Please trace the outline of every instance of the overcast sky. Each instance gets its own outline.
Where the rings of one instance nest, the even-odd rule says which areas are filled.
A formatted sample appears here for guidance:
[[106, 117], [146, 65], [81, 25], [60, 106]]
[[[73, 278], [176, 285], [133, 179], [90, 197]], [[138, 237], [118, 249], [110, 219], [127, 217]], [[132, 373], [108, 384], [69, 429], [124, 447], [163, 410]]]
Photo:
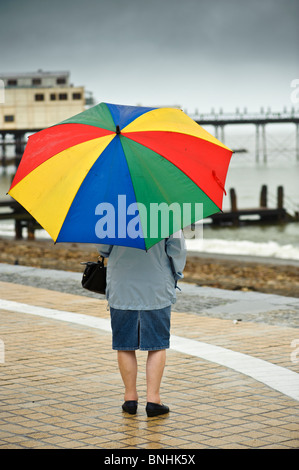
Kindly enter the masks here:
[[153, 106], [179, 105], [190, 113], [195, 111], [208, 112], [213, 108], [229, 112], [246, 107], [250, 111], [258, 111], [261, 106], [279, 111], [285, 106], [291, 109], [291, 81], [299, 78], [299, 0], [89, 0], [0, 0], [0, 73], [20, 72], [66, 70], [71, 72], [71, 80], [74, 85], [83, 85], [94, 94], [96, 102], [106, 101], [112, 103]]

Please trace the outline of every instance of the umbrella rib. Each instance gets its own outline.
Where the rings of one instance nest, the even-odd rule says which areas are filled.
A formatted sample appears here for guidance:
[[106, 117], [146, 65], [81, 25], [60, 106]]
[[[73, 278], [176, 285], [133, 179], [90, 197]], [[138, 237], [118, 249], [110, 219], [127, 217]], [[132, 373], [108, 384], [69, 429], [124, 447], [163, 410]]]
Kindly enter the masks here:
[[[128, 164], [126, 156], [125, 151], [122, 144], [122, 137], [125, 137], [120, 133], [119, 135], [120, 141], [124, 156], [127, 166], [129, 172], [132, 185], [132, 186], [134, 193], [135, 199], [137, 206], [138, 207], [138, 203], [136, 195], [135, 187], [134, 186], [132, 177], [129, 165]], [[141, 222], [141, 219], [140, 222], [140, 226], [142, 231], [144, 243], [145, 249], [147, 252], [147, 249], [144, 236], [143, 229]], [[138, 210], [139, 216], [139, 220], [140, 218], [140, 213], [138, 208]]]

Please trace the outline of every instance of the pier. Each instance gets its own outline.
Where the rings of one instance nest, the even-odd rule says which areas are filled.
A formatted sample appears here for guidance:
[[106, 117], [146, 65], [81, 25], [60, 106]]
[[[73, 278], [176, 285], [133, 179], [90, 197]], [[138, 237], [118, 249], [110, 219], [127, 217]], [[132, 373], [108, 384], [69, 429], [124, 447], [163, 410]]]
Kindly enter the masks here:
[[[269, 109], [265, 112], [262, 107], [259, 113], [248, 113], [245, 109], [242, 113], [238, 109], [233, 113], [226, 113], [221, 110], [217, 113], [213, 111], [207, 114], [189, 114], [200, 126], [213, 126], [215, 130], [215, 137], [225, 143], [225, 127], [229, 125], [239, 126], [250, 124], [255, 126], [255, 159], [258, 164], [262, 155], [263, 163], [267, 163], [267, 140], [266, 127], [270, 124], [293, 124], [295, 135], [295, 158], [299, 163], [299, 110], [292, 109], [288, 111], [286, 109], [280, 112], [271, 112]], [[1, 154], [0, 163], [4, 169], [7, 165], [14, 165], [17, 167], [22, 156], [27, 142], [27, 135], [43, 129], [43, 127], [36, 128], [29, 127], [22, 129], [0, 129], [0, 148]], [[232, 150], [237, 153], [242, 153], [247, 152], [245, 148]], [[7, 152], [8, 147], [13, 147], [13, 151]]]
[[269, 124], [294, 124], [295, 136], [295, 149], [296, 161], [299, 161], [299, 111], [292, 108], [289, 112], [285, 109], [281, 112], [273, 112], [269, 109], [265, 112], [262, 107], [259, 113], [248, 113], [246, 109], [242, 113], [237, 109], [235, 113], [225, 113], [221, 110], [217, 113], [213, 110], [208, 114], [200, 114], [190, 115], [199, 125], [204, 126], [213, 125], [215, 129], [215, 137], [225, 143], [225, 126], [230, 125], [241, 125], [250, 124], [255, 126], [255, 156], [256, 162], [259, 162], [262, 153], [264, 163], [267, 163], [267, 150], [266, 127]]
[[[28, 240], [35, 240], [35, 230], [42, 228], [30, 214], [16, 201], [10, 197], [8, 198], [0, 201], [0, 221], [5, 220], [13, 220], [15, 224], [15, 239], [18, 240], [23, 239], [23, 228], [27, 229], [27, 236]], [[2, 213], [2, 208], [7, 211]]]
[[[33, 132], [28, 130], [21, 131], [16, 131], [12, 132], [0, 131], [1, 137], [1, 141], [0, 145], [1, 151], [1, 164], [4, 169], [9, 165], [13, 165], [17, 169], [25, 149], [27, 142], [26, 135]], [[12, 146], [15, 150], [13, 151], [14, 155], [9, 157], [7, 154], [7, 149]], [[12, 137], [12, 139], [8, 140], [7, 139], [8, 136]], [[36, 132], [42, 129], [38, 129], [34, 132]]]

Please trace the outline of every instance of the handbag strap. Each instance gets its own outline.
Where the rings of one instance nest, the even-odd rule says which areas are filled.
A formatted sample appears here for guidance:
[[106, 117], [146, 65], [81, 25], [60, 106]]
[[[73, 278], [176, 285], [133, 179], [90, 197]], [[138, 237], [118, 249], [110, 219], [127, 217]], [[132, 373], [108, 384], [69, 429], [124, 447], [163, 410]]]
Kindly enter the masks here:
[[[99, 263], [103, 266], [104, 266], [104, 257], [102, 256], [100, 257], [99, 255], [98, 262]], [[101, 261], [100, 259], [101, 257]]]
[[[166, 248], [167, 240], [170, 238], [166, 238], [165, 241], [165, 251], [170, 263], [171, 268], [172, 272], [172, 273], [175, 279], [176, 273], [172, 257], [169, 256], [167, 252], [167, 246]], [[175, 281], [175, 288], [181, 291], [180, 287], [178, 287], [176, 278]]]

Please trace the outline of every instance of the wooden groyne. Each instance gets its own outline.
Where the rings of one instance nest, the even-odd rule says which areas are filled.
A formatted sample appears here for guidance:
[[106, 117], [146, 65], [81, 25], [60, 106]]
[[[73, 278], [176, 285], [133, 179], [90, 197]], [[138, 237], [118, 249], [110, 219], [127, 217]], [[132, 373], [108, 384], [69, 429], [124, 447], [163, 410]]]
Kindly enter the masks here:
[[252, 224], [278, 224], [299, 221], [299, 212], [295, 210], [292, 215], [284, 206], [284, 189], [282, 186], [278, 186], [277, 191], [277, 196], [276, 207], [268, 207], [268, 190], [266, 185], [263, 185], [260, 193], [260, 203], [258, 207], [238, 209], [237, 204], [237, 196], [234, 188], [230, 188], [230, 194], [231, 210], [217, 213], [210, 217], [212, 225], [221, 226], [227, 225], [238, 226]]
[[[0, 220], [13, 220], [15, 224], [15, 239], [17, 240], [23, 238], [23, 229], [26, 228], [27, 230], [27, 236], [28, 240], [35, 240], [35, 229], [42, 228], [30, 214], [16, 201], [11, 198], [7, 198], [6, 200], [0, 200]], [[6, 212], [2, 212], [2, 208], [6, 209]]]
[[[277, 202], [276, 207], [268, 207], [268, 195], [267, 186], [263, 184], [260, 194], [260, 206], [255, 208], [237, 209], [237, 197], [234, 188], [230, 189], [231, 211], [224, 211], [213, 215], [209, 217], [210, 223], [214, 226], [238, 226], [256, 224], [281, 224], [299, 221], [299, 212], [295, 210], [294, 214], [290, 214], [284, 207], [284, 191], [282, 186], [277, 187]], [[15, 224], [15, 239], [23, 239], [23, 229], [27, 228], [28, 238], [32, 240], [35, 238], [35, 230], [42, 228], [28, 212], [17, 202], [10, 197], [0, 201], [0, 220], [13, 220]]]

